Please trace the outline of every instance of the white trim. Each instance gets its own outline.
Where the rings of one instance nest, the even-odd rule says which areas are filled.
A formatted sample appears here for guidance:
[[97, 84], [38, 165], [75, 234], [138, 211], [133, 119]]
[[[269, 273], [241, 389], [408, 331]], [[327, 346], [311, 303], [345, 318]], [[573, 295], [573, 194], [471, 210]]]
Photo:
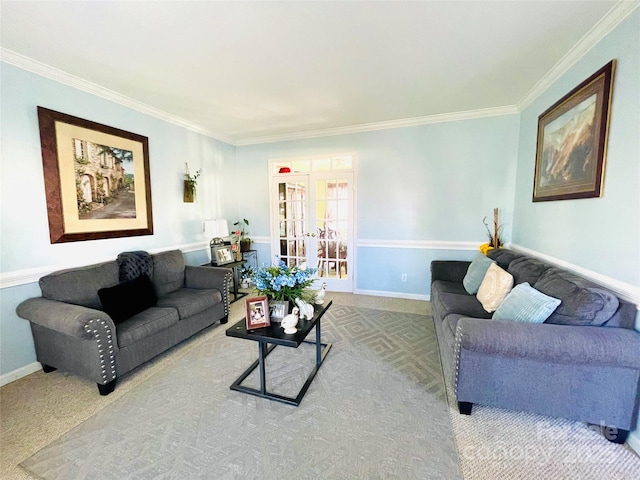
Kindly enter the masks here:
[[526, 254], [530, 256], [538, 258], [546, 262], [560, 267], [585, 277], [615, 292], [620, 298], [636, 304], [640, 306], [640, 288], [632, 285], [565, 261], [516, 244], [509, 244], [508, 247], [514, 251]]
[[454, 241], [433, 241], [411, 240], [388, 240], [366, 239], [359, 239], [356, 243], [356, 247], [381, 248], [395, 248], [441, 250], [478, 250], [482, 242]]
[[636, 9], [640, 6], [640, 1], [620, 1], [569, 50], [533, 87], [517, 104], [517, 109], [521, 112], [563, 75], [576, 63], [592, 48], [614, 29]]
[[364, 295], [397, 298], [413, 300], [430, 301], [430, 295], [405, 293], [386, 291], [356, 289], [354, 292], [355, 294]]
[[242, 146], [296, 140], [357, 133], [381, 130], [440, 123], [473, 119], [506, 115], [519, 114], [519, 109], [514, 105], [440, 114], [396, 120], [376, 122], [347, 126], [276, 135], [266, 136], [237, 140], [235, 146]]
[[640, 455], [640, 427], [636, 430], [631, 432], [628, 437], [627, 440], [627, 445], [638, 454]]
[[169, 113], [126, 96], [66, 72], [37, 61], [8, 49], [0, 47], [0, 60], [6, 63], [55, 81], [124, 106], [161, 120], [235, 146], [234, 142], [230, 137], [210, 130]]
[[26, 376], [41, 370], [42, 366], [39, 362], [34, 362], [7, 373], [0, 376], [0, 387], [15, 381]]
[[[38, 282], [41, 277], [47, 275], [56, 271], [116, 260], [116, 256], [112, 256], [89, 260], [89, 262], [59, 264], [7, 272], [0, 272], [0, 289]], [[205, 249], [208, 251], [209, 243], [206, 242], [193, 243], [153, 249], [148, 250], [149, 253], [154, 254], [160, 253], [166, 251], [178, 249], [184, 253], [188, 253]]]
[[270, 246], [270, 238], [267, 236], [251, 236], [251, 239], [253, 243], [264, 244], [269, 244]]

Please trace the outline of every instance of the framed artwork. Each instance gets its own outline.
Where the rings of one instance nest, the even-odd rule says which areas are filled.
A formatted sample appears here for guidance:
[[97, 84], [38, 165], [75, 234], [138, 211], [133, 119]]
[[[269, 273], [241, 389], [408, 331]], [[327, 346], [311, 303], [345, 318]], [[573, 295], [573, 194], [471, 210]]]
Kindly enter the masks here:
[[601, 197], [604, 172], [613, 78], [615, 69], [614, 59], [588, 78], [539, 116], [533, 195], [533, 202], [597, 197]]
[[231, 245], [222, 245], [218, 246], [211, 246], [212, 262], [214, 265], [218, 266], [230, 263], [234, 261], [234, 255], [232, 251]]
[[149, 138], [38, 106], [38, 113], [48, 215], [51, 243], [56, 243], [153, 234], [148, 145]]
[[276, 301], [272, 300], [269, 304], [270, 316], [270, 320], [275, 323], [280, 323], [282, 320], [288, 313], [289, 301]]
[[246, 328], [249, 330], [266, 327], [270, 325], [269, 308], [268, 300], [266, 296], [250, 298], [246, 300]]

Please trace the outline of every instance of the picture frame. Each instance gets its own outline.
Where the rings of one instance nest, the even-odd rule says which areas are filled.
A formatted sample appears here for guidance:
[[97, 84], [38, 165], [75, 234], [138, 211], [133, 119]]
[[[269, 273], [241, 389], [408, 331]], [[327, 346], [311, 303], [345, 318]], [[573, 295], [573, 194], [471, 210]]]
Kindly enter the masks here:
[[616, 62], [612, 60], [572, 90], [539, 116], [537, 138], [533, 194], [533, 202], [599, 197], [602, 195], [613, 80]]
[[246, 306], [246, 326], [247, 330], [251, 330], [270, 326], [269, 304], [266, 296], [261, 296], [248, 299], [245, 300]]
[[273, 323], [280, 323], [284, 317], [288, 314], [289, 302], [287, 301], [277, 301], [273, 300], [269, 302], [270, 321]]
[[220, 245], [218, 246], [211, 246], [211, 251], [212, 265], [219, 266], [234, 262], [235, 261], [235, 257], [230, 245]]
[[144, 136], [37, 106], [50, 236], [51, 243], [57, 243], [133, 236], [152, 235], [153, 231], [148, 138]]

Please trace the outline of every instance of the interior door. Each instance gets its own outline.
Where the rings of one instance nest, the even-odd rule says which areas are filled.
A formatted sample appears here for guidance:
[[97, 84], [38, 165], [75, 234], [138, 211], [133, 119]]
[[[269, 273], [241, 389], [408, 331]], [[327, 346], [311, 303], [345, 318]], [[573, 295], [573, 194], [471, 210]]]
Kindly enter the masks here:
[[272, 205], [274, 232], [272, 236], [272, 251], [275, 256], [289, 265], [298, 265], [302, 268], [317, 268], [319, 280], [315, 288], [325, 281], [329, 291], [353, 291], [353, 174], [348, 172], [313, 172], [299, 175], [290, 174], [274, 177], [272, 183]]

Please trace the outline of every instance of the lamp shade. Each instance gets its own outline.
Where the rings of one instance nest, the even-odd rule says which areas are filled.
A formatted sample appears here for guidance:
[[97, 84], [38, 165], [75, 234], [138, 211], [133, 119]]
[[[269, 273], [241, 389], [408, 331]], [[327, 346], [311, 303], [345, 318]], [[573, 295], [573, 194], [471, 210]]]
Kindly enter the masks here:
[[204, 221], [204, 232], [207, 237], [214, 238], [218, 238], [225, 237], [229, 236], [228, 224], [227, 220], [223, 219], [208, 219]]

